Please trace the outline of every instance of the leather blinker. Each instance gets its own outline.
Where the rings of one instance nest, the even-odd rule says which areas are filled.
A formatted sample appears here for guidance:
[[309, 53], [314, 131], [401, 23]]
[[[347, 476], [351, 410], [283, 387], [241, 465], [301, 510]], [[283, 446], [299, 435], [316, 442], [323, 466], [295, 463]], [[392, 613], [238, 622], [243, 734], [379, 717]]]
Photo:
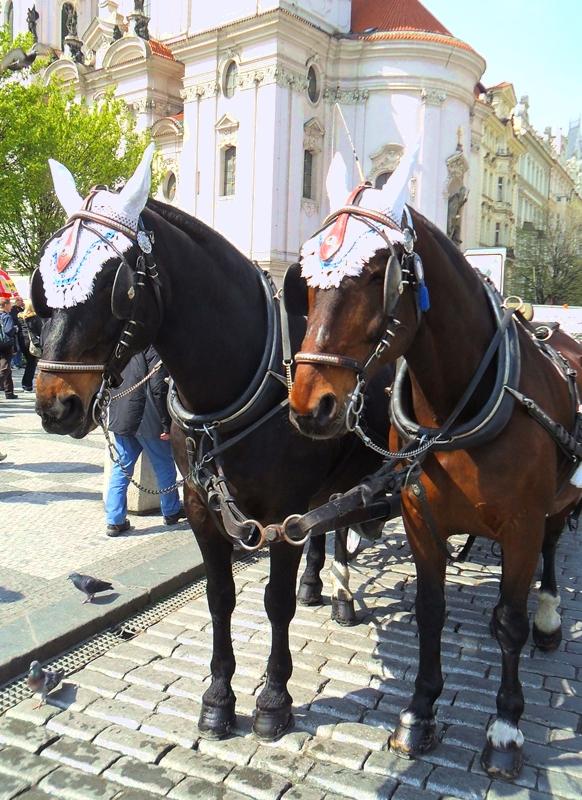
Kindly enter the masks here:
[[51, 316], [51, 309], [48, 305], [44, 288], [43, 278], [38, 267], [36, 268], [32, 275], [30, 286], [30, 298], [35, 312], [40, 318], [47, 319]]
[[307, 284], [301, 273], [301, 266], [298, 262], [289, 266], [285, 274], [283, 282], [282, 299], [288, 314], [299, 316], [307, 316], [308, 310], [308, 289]]
[[118, 268], [114, 279], [111, 297], [111, 309], [114, 316], [120, 320], [126, 320], [131, 318], [132, 314], [133, 303], [136, 293], [136, 273], [130, 266], [127, 261], [123, 260]]

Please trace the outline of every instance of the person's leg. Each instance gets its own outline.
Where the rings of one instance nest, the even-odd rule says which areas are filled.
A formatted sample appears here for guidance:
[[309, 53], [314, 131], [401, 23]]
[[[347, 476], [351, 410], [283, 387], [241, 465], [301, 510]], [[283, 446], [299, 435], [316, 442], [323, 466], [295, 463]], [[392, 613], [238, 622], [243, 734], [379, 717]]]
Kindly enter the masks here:
[[0, 353], [0, 374], [4, 391], [7, 397], [14, 396], [14, 389], [12, 377], [11, 364], [12, 351], [9, 349]]
[[30, 354], [27, 357], [25, 369], [22, 378], [22, 388], [28, 391], [32, 391], [34, 374], [35, 372], [38, 359]]
[[[127, 506], [127, 490], [129, 483], [129, 479], [118, 463], [113, 462], [105, 504], [106, 518], [107, 525], [121, 525], [126, 522]], [[126, 472], [132, 475], [137, 460], [142, 450], [142, 446], [135, 436], [126, 436], [114, 434], [116, 448], [120, 457], [121, 464]]]
[[[159, 439], [153, 439], [138, 437], [141, 444], [150, 459], [157, 481], [159, 490], [173, 485], [176, 481], [177, 474], [170, 441], [163, 441]], [[178, 513], [182, 508], [177, 488], [171, 492], [160, 495], [160, 504], [163, 517], [170, 517]]]

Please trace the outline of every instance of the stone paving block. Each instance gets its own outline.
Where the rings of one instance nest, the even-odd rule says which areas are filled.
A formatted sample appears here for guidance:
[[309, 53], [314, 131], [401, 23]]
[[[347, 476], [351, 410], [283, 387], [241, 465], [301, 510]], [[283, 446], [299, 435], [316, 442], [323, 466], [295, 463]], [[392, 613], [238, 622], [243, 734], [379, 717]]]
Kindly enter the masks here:
[[[212, 655], [212, 649], [202, 646], [197, 642], [194, 646], [179, 644], [172, 654], [172, 658], [183, 660], [191, 664], [206, 668], [209, 668]], [[190, 668], [191, 673], [195, 671], [191, 666]], [[237, 671], [239, 665], [237, 660]]]
[[157, 763], [161, 758], [173, 745], [140, 732], [128, 729], [114, 724], [101, 733], [95, 740], [95, 744], [135, 758], [146, 763]]
[[242, 767], [237, 765], [225, 780], [225, 785], [231, 789], [242, 793], [258, 800], [278, 800], [290, 786], [289, 780], [264, 770], [260, 770], [250, 766]]
[[367, 709], [364, 705], [349, 699], [330, 697], [319, 695], [313, 703], [311, 709], [318, 713], [334, 717], [342, 721], [357, 722], [360, 720]]
[[26, 791], [22, 794], [17, 795], [20, 800], [47, 800], [48, 795], [44, 792], [37, 788], [33, 788]]
[[128, 687], [125, 681], [107, 675], [92, 669], [86, 668], [68, 677], [70, 681], [79, 686], [92, 691], [103, 697], [112, 698], [118, 693]]
[[233, 768], [233, 763], [227, 763], [212, 756], [206, 755], [200, 752], [185, 748], [177, 745], [165, 755], [160, 762], [160, 766], [194, 777], [202, 778], [210, 783], [221, 784]]
[[77, 711], [83, 711], [87, 706], [100, 698], [100, 695], [92, 691], [77, 686], [71, 683], [64, 683], [60, 688], [50, 694], [47, 698], [47, 704], [64, 710]]
[[437, 720], [442, 723], [451, 724], [457, 724], [470, 726], [485, 730], [491, 715], [483, 712], [465, 708], [455, 705], [443, 705], [437, 704], [436, 711]]
[[11, 776], [0, 776], [0, 800], [11, 800], [22, 793], [22, 792], [30, 787], [30, 782], [28, 781]]
[[170, 657], [178, 645], [176, 641], [159, 637], [146, 632], [138, 635], [131, 640], [131, 644], [135, 647], [146, 650], [165, 658]]
[[0, 718], [0, 743], [20, 748], [30, 753], [38, 753], [47, 746], [58, 738], [57, 734], [49, 731], [32, 723], [17, 719], [5, 716]]
[[175, 716], [197, 723], [200, 713], [201, 707], [200, 703], [189, 698], [178, 696], [172, 696], [160, 703], [156, 712], [157, 715], [164, 714]]
[[244, 676], [240, 676], [235, 673], [231, 681], [231, 685], [236, 695], [253, 695], [264, 682], [262, 678], [258, 676], [254, 678]]
[[400, 662], [390, 661], [386, 658], [378, 656], [365, 654], [355, 654], [351, 660], [350, 665], [355, 664], [364, 669], [370, 676], [370, 681], [372, 681], [374, 676], [383, 678], [400, 680], [404, 678], [409, 668], [409, 662], [404, 661]]
[[209, 755], [227, 762], [241, 766], [247, 766], [258, 748], [258, 741], [254, 739], [248, 738], [237, 737], [224, 740], [215, 741], [201, 738], [198, 744], [198, 749], [202, 754]]
[[44, 725], [49, 720], [60, 713], [59, 708], [45, 704], [38, 707], [39, 700], [36, 696], [22, 701], [15, 706], [8, 709], [5, 716], [16, 718], [37, 725]]
[[307, 741], [311, 739], [310, 734], [304, 731], [296, 730], [286, 734], [279, 739], [273, 742], [263, 742], [261, 746], [271, 749], [283, 750], [290, 753], [295, 754], [302, 751]]
[[389, 800], [398, 784], [393, 779], [359, 771], [353, 771], [337, 766], [320, 763], [315, 765], [306, 777], [306, 781], [309, 785], [318, 787], [337, 794], [341, 797], [350, 798], [357, 800]]
[[356, 654], [355, 648], [337, 646], [329, 642], [323, 643], [309, 640], [301, 650], [310, 655], [320, 656], [324, 657], [328, 660], [332, 660], [346, 664], [350, 663]]
[[419, 788], [423, 786], [428, 776], [433, 769], [432, 765], [423, 762], [419, 760], [408, 760], [397, 756], [393, 753], [389, 751], [382, 751], [380, 752], [372, 752], [364, 766], [364, 771], [389, 777], [399, 782]]
[[428, 779], [426, 785], [427, 789], [449, 797], [457, 797], [466, 800], [480, 800], [485, 797], [491, 783], [490, 779], [478, 775], [462, 772], [458, 772], [442, 767], [437, 767], [431, 774]]
[[122, 789], [121, 790], [118, 795], [115, 796], [115, 800], [156, 800], [159, 796], [143, 790], [139, 790], [130, 788]]
[[210, 685], [208, 681], [205, 682], [191, 678], [179, 677], [169, 685], [167, 693], [172, 696], [181, 696], [194, 699], [194, 700], [201, 701], [203, 695]]
[[299, 756], [290, 754], [281, 750], [266, 746], [260, 746], [255, 754], [251, 759], [250, 766], [256, 768], [260, 768], [283, 776], [293, 783], [301, 782], [309, 771], [314, 766], [314, 761], [304, 755]]
[[332, 733], [332, 739], [336, 741], [351, 744], [356, 744], [375, 751], [384, 749], [388, 745], [389, 732], [361, 723], [338, 723], [335, 727]]
[[574, 733], [570, 731], [557, 729], [551, 729], [549, 732], [549, 743], [554, 747], [572, 752], [578, 753], [582, 752], [582, 735]]
[[485, 728], [481, 729], [460, 725], [449, 725], [444, 735], [444, 743], [480, 752], [485, 743], [486, 735]]
[[518, 787], [508, 782], [498, 781], [492, 781], [489, 789], [486, 795], [486, 800], [551, 800], [552, 795], [544, 793], [527, 788]]
[[[293, 661], [294, 669], [298, 668], [316, 673], [328, 662], [328, 659], [322, 655], [312, 654], [302, 651], [297, 652], [293, 652]], [[269, 654], [268, 653], [263, 658], [265, 665]]]
[[330, 798], [331, 796], [323, 791], [301, 785], [297, 786], [292, 786], [284, 795], [285, 800], [323, 800], [323, 798]]
[[103, 655], [91, 662], [89, 666], [93, 670], [102, 673], [111, 677], [121, 679], [130, 671], [134, 669], [136, 665], [134, 661], [122, 658], [113, 658], [108, 655]]
[[85, 711], [87, 715], [101, 719], [114, 724], [137, 730], [145, 718], [149, 715], [147, 710], [133, 703], [124, 703], [117, 699], [113, 700], [102, 698], [89, 705]]
[[554, 797], [556, 796], [567, 798], [567, 800], [579, 800], [582, 793], [582, 776], [579, 774], [576, 775], [558, 772], [553, 770], [549, 771], [542, 770], [539, 772], [538, 787], [539, 790]]
[[304, 751], [306, 755], [318, 761], [324, 761], [354, 770], [361, 769], [363, 765], [370, 753], [368, 749], [360, 745], [343, 743], [332, 739], [326, 740], [315, 740], [309, 743]]
[[531, 721], [554, 728], [562, 728], [573, 732], [577, 730], [579, 719], [579, 714], [548, 707], [542, 707], [530, 704], [526, 704], [522, 717], [524, 720]]
[[58, 768], [41, 781], [39, 788], [51, 796], [64, 800], [112, 800], [119, 791], [119, 784], [112, 783], [98, 776], [92, 775], [63, 766]]
[[147, 632], [151, 635], [154, 635], [173, 640], [177, 640], [180, 635], [184, 632], [183, 626], [174, 623], [169, 620], [167, 616], [163, 620], [149, 627]]
[[167, 795], [171, 800], [248, 800], [248, 795], [242, 795], [238, 792], [229, 790], [222, 786], [218, 786], [202, 779], [189, 777], [184, 780]]
[[142, 762], [133, 758], [121, 757], [104, 773], [104, 777], [117, 782], [127, 787], [146, 791], [156, 794], [165, 795], [183, 779], [185, 775], [161, 766]]
[[109, 658], [118, 658], [130, 661], [142, 666], [152, 662], [156, 660], [160, 657], [158, 653], [135, 645], [133, 640], [130, 642], [125, 642], [108, 651]]
[[164, 692], [167, 688], [176, 678], [167, 672], [156, 669], [157, 664], [162, 663], [162, 658], [152, 664], [134, 668], [131, 672], [127, 673], [125, 678], [128, 684], [144, 686], [157, 692]]
[[345, 665], [336, 663], [332, 661], [328, 661], [320, 670], [322, 676], [345, 683], [350, 683], [360, 688], [365, 688], [370, 684], [371, 680], [370, 673], [366, 670], [350, 665], [347, 670]]
[[154, 671], [159, 671], [161, 675], [165, 675], [168, 682], [175, 680], [179, 676], [197, 679], [203, 679], [206, 675], [210, 674], [210, 666], [204, 667], [200, 667], [183, 659], [173, 658], [163, 658], [155, 662], [154, 667]]
[[392, 800], [439, 800], [440, 795], [438, 793], [430, 792], [425, 789], [420, 789], [405, 785], [400, 785], [392, 796]]
[[115, 699], [125, 703], [132, 703], [150, 711], [153, 711], [159, 703], [164, 701], [168, 696], [160, 691], [141, 684], [135, 684], [130, 684], [128, 688], [117, 695]]
[[97, 746], [87, 741], [61, 738], [43, 751], [43, 756], [52, 760], [73, 768], [96, 775], [100, 774], [119, 757], [117, 753]]
[[74, 739], [86, 741], [91, 741], [103, 730], [107, 727], [109, 723], [103, 720], [94, 719], [83, 714], [71, 712], [67, 710], [60, 713], [55, 717], [49, 720], [46, 727], [50, 730], [58, 734], [68, 736]]
[[551, 730], [550, 728], [540, 723], [536, 723], [522, 719], [520, 722], [520, 728], [522, 731], [526, 740], [541, 744], [549, 743]]
[[[533, 790], [537, 786], [539, 770], [524, 764], [518, 776], [511, 781], [517, 791], [519, 789]], [[482, 769], [480, 762], [480, 754], [476, 756], [471, 765], [470, 772], [490, 779], [491, 777]], [[498, 782], [503, 783], [503, 779]]]
[[334, 679], [326, 683], [323, 688], [321, 693], [323, 696], [341, 698], [353, 701], [370, 709], [375, 708], [383, 697], [383, 693], [378, 690], [370, 687], [356, 687], [354, 684]]
[[294, 711], [295, 730], [303, 731], [320, 738], [331, 738], [333, 729], [337, 723], [337, 718], [327, 714], [320, 713], [315, 706], [308, 713]]
[[55, 769], [56, 765], [43, 759], [41, 756], [32, 755], [24, 751], [18, 747], [8, 746], [0, 750], [0, 786], [3, 779], [8, 776], [22, 779], [25, 777], [31, 783], [36, 783], [42, 778]]
[[155, 737], [160, 737], [176, 744], [186, 747], [194, 747], [199, 738], [198, 728], [196, 723], [190, 720], [186, 721], [182, 718], [165, 714], [155, 714], [145, 719], [140, 728], [140, 731]]
[[439, 766], [461, 770], [468, 770], [474, 758], [474, 751], [440, 742], [435, 749], [421, 756], [422, 760], [433, 764]]

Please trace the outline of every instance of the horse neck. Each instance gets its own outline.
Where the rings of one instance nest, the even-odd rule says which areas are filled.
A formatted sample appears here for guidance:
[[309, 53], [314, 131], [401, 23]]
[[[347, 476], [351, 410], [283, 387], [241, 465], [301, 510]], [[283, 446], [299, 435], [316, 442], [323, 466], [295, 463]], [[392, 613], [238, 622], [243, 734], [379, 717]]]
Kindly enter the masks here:
[[158, 215], [149, 213], [146, 218], [146, 226], [155, 232], [155, 254], [162, 282], [165, 308], [163, 321], [154, 344], [175, 382], [184, 403], [197, 413], [208, 413], [226, 407], [241, 396], [252, 380], [261, 361], [267, 337], [266, 303], [258, 272], [243, 255], [219, 235], [208, 229], [199, 240]]
[[[429, 425], [441, 424], [451, 413], [473, 377], [494, 334], [494, 324], [482, 283], [463, 257], [444, 238], [444, 234], [427, 225], [423, 219], [417, 222], [418, 243], [415, 249], [423, 260], [426, 281], [430, 294], [430, 311], [423, 315], [417, 334], [405, 357], [409, 368], [413, 390], [413, 405], [419, 423]], [[468, 407], [472, 409], [481, 403], [483, 392], [487, 390], [491, 380], [491, 367]]]

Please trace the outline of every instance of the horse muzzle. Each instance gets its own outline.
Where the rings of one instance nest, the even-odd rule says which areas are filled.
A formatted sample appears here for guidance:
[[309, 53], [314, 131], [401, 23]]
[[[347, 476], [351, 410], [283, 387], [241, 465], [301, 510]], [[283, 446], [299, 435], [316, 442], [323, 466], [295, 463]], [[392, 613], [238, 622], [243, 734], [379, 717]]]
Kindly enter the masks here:
[[329, 392], [319, 397], [313, 406], [305, 411], [297, 409], [290, 405], [289, 417], [292, 424], [304, 435], [314, 439], [325, 439], [334, 438], [348, 432], [346, 425], [346, 406], [340, 408], [334, 394]]

